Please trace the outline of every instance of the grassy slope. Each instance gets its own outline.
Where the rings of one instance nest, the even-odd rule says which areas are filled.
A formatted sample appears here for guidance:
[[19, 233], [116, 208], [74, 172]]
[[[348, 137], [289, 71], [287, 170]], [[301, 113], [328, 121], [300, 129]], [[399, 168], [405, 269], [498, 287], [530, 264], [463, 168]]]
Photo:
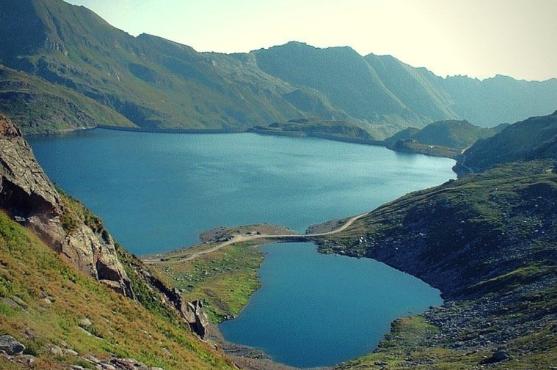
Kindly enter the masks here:
[[508, 127], [495, 136], [477, 142], [464, 153], [459, 160], [455, 168], [459, 173], [476, 172], [485, 170], [502, 163], [524, 160], [529, 160], [535, 158], [546, 158], [557, 159], [557, 111], [550, 115], [538, 117], [533, 117], [528, 119], [514, 124]]
[[374, 367], [467, 368], [476, 366], [498, 348], [504, 348], [512, 358], [499, 365], [508, 368], [547, 368], [557, 361], [557, 288], [557, 227], [557, 178], [552, 162], [530, 162], [507, 165], [482, 174], [453, 181], [439, 187], [417, 192], [380, 207], [339, 235], [322, 244], [321, 250], [375, 258], [419, 277], [441, 289], [447, 301], [443, 307], [430, 310], [423, 315], [399, 320], [394, 323], [392, 332], [374, 353], [343, 365], [344, 368]]
[[[219, 355], [200, 342], [174, 319], [155, 309], [149, 310], [138, 303], [120, 296], [92, 279], [77, 272], [58, 258], [56, 254], [31, 233], [8, 218], [4, 213], [0, 213], [0, 316], [0, 332], [10, 334], [27, 345], [27, 352], [37, 356], [36, 366], [43, 368], [64, 368], [73, 364], [90, 366], [81, 358], [86, 355], [93, 355], [101, 359], [113, 356], [134, 358], [151, 366], [160, 366], [166, 369], [200, 368], [226, 368], [230, 365]], [[48, 349], [49, 345], [67, 346], [78, 352], [79, 356], [69, 355], [53, 356]], [[93, 325], [85, 331], [79, 327], [79, 320], [85, 317], [89, 318]], [[7, 298], [17, 296], [25, 302], [25, 306], [15, 306]], [[1, 367], [8, 366], [0, 360]]]

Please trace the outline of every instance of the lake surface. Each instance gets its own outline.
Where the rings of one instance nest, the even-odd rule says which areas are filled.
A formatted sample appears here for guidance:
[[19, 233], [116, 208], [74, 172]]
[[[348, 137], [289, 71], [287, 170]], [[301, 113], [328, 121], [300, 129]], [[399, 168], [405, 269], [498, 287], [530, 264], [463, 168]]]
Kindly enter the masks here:
[[[312, 139], [235, 134], [195, 135], [141, 133], [101, 130], [94, 130], [62, 136], [29, 138], [37, 157], [51, 179], [69, 193], [82, 201], [103, 219], [115, 238], [137, 255], [160, 252], [196, 243], [200, 232], [215, 227], [267, 222], [288, 226], [301, 232], [312, 224], [365, 212], [406, 193], [436, 185], [455, 177], [451, 169], [454, 161], [448, 159], [396, 153], [385, 148]], [[312, 244], [293, 243], [265, 246], [266, 257], [260, 273], [262, 286], [239, 317], [222, 325], [222, 331], [228, 340], [261, 348], [278, 361], [301, 367], [331, 365], [370, 352], [387, 331], [392, 320], [409, 313], [416, 313], [441, 302], [438, 291], [417, 279], [373, 260], [318, 254]]]
[[372, 351], [378, 342], [389, 329], [391, 320], [410, 314], [422, 312], [430, 306], [441, 304], [439, 292], [413, 276], [403, 273], [371, 259], [357, 259], [343, 256], [318, 254], [312, 243], [272, 244], [264, 248], [266, 256], [260, 272], [262, 287], [252, 298], [239, 317], [220, 325], [221, 330], [227, 340], [262, 349], [275, 360], [292, 366], [309, 367], [332, 365]]
[[195, 135], [140, 133], [103, 130], [91, 130], [63, 136], [33, 137], [29, 140], [39, 161], [51, 179], [66, 191], [82, 201], [105, 221], [108, 228], [120, 243], [136, 254], [145, 254], [173, 249], [197, 243], [199, 232], [218, 226], [229, 226], [264, 222], [285, 225], [302, 232], [311, 224], [362, 213], [408, 192], [439, 184], [455, 176], [451, 170], [454, 160], [396, 153], [381, 147], [343, 143], [323, 140], [238, 134]]

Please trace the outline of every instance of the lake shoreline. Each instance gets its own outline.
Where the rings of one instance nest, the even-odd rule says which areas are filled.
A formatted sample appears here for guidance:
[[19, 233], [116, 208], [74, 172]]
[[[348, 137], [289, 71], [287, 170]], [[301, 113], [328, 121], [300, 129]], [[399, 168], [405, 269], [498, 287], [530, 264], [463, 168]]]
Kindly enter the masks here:
[[302, 132], [273, 131], [254, 128], [240, 129], [182, 129], [178, 128], [160, 129], [154, 129], [135, 127], [123, 127], [100, 124], [92, 127], [73, 128], [61, 131], [36, 134], [29, 134], [25, 137], [58, 136], [70, 135], [76, 133], [98, 129], [114, 131], [160, 134], [197, 134], [201, 135], [222, 134], [234, 134], [251, 133], [266, 136], [318, 139], [344, 143], [383, 147], [396, 153], [401, 154], [419, 154], [432, 157], [455, 159], [455, 155], [447, 155], [425, 150], [425, 151], [405, 149], [397, 150], [397, 148], [389, 145], [385, 140], [371, 140], [354, 138], [323, 134], [310, 134]]
[[[430, 186], [452, 177], [449, 161], [429, 159], [424, 156], [397, 156], [376, 146], [325, 143], [321, 140], [311, 140], [302, 145], [296, 140], [264, 138], [258, 135], [231, 137], [227, 135], [188, 136], [115, 134], [102, 130], [67, 137], [38, 139], [31, 143], [35, 152], [50, 176], [63, 187], [90, 205], [97, 204], [95, 211], [107, 219], [109, 227], [115, 231], [123, 245], [132, 246], [132, 251], [138, 255], [153, 254], [151, 246], [172, 246], [180, 239], [188, 245], [195, 235], [213, 225], [226, 224], [228, 220], [244, 221], [236, 210], [244, 210], [252, 204], [251, 219], [273, 220], [268, 218], [268, 209], [279, 216], [278, 222], [298, 230], [314, 223], [348, 214], [358, 214], [362, 209], [369, 210], [403, 194]], [[168, 285], [189, 293], [183, 296], [189, 301], [199, 299], [197, 295], [204, 290], [198, 283], [209, 283], [214, 316], [226, 316], [226, 311], [240, 313], [260, 286], [257, 276], [260, 266], [260, 255], [256, 248], [228, 248], [205, 254], [199, 259], [208, 262], [202, 266], [194, 266]], [[201, 198], [195, 194], [219, 195], [216, 202], [225, 213], [215, 220], [209, 206], [206, 213], [211, 216], [210, 223], [196, 223], [204, 213], [191, 213], [191, 209], [204, 210], [207, 204], [204, 198], [202, 203], [188, 203]], [[253, 187], [245, 178], [251, 174], [268, 174], [274, 181]], [[131, 239], [126, 236], [127, 224], [133, 224], [135, 229], [144, 224], [144, 235], [134, 232]], [[151, 199], [148, 212], [142, 212], [135, 199]], [[84, 172], [94, 175], [87, 182], [77, 181]], [[138, 158], [142, 158], [141, 166], [130, 167], [125, 164], [131, 161], [136, 164]], [[124, 202], [113, 208], [115, 196]], [[334, 173], [343, 172], [342, 179], [331, 175], [331, 169]], [[147, 179], [143, 186], [138, 186], [137, 178]], [[101, 193], [94, 191], [99, 185], [108, 191]], [[377, 337], [366, 332], [369, 340], [375, 341]], [[157, 214], [165, 216], [161, 218], [144, 217]], [[191, 179], [203, 179], [200, 183], [191, 183]], [[117, 167], [113, 158], [122, 158]], [[95, 152], [95, 161], [90, 161], [91, 154]], [[277, 199], [270, 203], [264, 203], [269, 198]], [[125, 173], [120, 172], [122, 166], [128, 169]], [[249, 198], [241, 198], [241, 194], [249, 194]], [[299, 172], [311, 175], [299, 177]], [[175, 267], [185, 269], [180, 262]], [[92, 188], [82, 184], [96, 184]], [[286, 177], [290, 182], [279, 182]], [[176, 178], [177, 172], [185, 175]], [[332, 289], [333, 293], [344, 290]], [[229, 166], [233, 172], [225, 171]]]
[[[236, 319], [242, 313], [249, 303], [255, 293], [262, 288], [261, 278], [259, 274], [260, 264], [259, 266], [257, 280], [258, 287], [247, 297], [248, 299], [245, 304], [236, 315], [232, 315], [217, 323], [210, 323], [206, 339], [212, 342], [234, 360], [238, 366], [245, 367], [252, 369], [271, 370], [287, 370], [298, 369], [275, 360], [268, 354], [264, 350], [246, 345], [235, 343], [225, 339], [220, 327], [223, 322]], [[171, 256], [176, 262], [180, 263], [177, 256], [185, 252], [197, 256], [199, 255], [198, 249], [202, 251], [210, 248], [210, 242], [180, 249], [175, 251], [149, 256], [151, 259], [155, 257], [161, 261], [168, 260], [165, 256]], [[329, 221], [322, 224], [312, 225], [307, 228], [307, 232], [318, 231], [324, 233], [332, 231], [336, 229], [350, 218]], [[387, 331], [370, 353], [374, 353], [379, 347], [392, 333], [393, 325], [399, 320], [423, 315], [430, 311], [430, 309], [425, 311], [411, 316], [400, 316], [390, 322], [391, 330]], [[289, 243], [287, 241], [264, 239], [260, 239], [245, 247], [251, 247], [261, 251], [261, 248], [272, 244]], [[308, 369], [329, 370], [360, 357], [358, 356], [329, 366], [315, 367], [306, 368]], [[331, 253], [325, 250], [319, 249], [318, 239], [312, 241], [316, 253], [326, 255]], [[213, 250], [204, 255], [207, 257], [218, 252], [218, 250]], [[332, 253], [336, 255], [351, 258], [355, 256], [347, 256], [341, 253]], [[243, 242], [238, 242], [227, 245], [230, 247]], [[439, 305], [433, 306], [435, 308], [443, 306], [444, 302]], [[183, 263], [192, 263], [191, 259]], [[281, 227], [275, 227], [279, 230], [283, 230]], [[238, 227], [238, 229], [247, 227]], [[378, 262], [382, 261], [374, 260]]]

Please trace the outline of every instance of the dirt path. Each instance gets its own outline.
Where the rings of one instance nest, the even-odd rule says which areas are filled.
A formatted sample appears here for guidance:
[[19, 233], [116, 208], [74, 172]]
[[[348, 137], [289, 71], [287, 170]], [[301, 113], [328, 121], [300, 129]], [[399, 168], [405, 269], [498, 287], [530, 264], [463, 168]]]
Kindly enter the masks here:
[[[300, 241], [305, 239], [307, 240], [314, 238], [332, 235], [342, 232], [351, 226], [354, 222], [367, 215], [369, 213], [365, 213], [350, 218], [341, 226], [333, 230], [323, 233], [301, 234], [289, 234], [291, 235], [283, 234], [284, 235], [278, 234], [273, 235], [271, 234], [245, 235], [235, 235], [229, 240], [216, 245], [212, 247], [192, 254], [186, 257], [178, 258], [171, 262], [184, 262], [192, 260], [204, 255], [212, 253], [225, 247], [231, 245], [238, 243], [252, 241], [261, 239], [268, 240], [275, 240], [287, 242], [290, 241]], [[154, 264], [163, 262], [163, 259], [159, 258], [142, 260], [148, 264]]]

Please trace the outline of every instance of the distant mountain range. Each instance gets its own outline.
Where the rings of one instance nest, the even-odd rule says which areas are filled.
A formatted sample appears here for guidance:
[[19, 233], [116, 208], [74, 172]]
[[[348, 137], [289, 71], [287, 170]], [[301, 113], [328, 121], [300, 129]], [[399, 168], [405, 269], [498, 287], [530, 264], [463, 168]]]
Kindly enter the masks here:
[[101, 124], [149, 129], [205, 129], [244, 130], [255, 126], [305, 117], [320, 120], [337, 120], [369, 125], [386, 136], [408, 126], [422, 127], [430, 122], [451, 119], [465, 119], [486, 127], [552, 112], [557, 108], [557, 78], [541, 82], [521, 81], [502, 76], [481, 80], [461, 76], [442, 78], [423, 68], [414, 68], [391, 56], [361, 55], [349, 47], [319, 48], [296, 42], [248, 53], [228, 54], [198, 52], [187, 46], [146, 34], [135, 37], [113, 27], [90, 10], [57, 0], [5, 0], [0, 3], [0, 65], [0, 110], [13, 118], [26, 133], [36, 133], [90, 127]]

